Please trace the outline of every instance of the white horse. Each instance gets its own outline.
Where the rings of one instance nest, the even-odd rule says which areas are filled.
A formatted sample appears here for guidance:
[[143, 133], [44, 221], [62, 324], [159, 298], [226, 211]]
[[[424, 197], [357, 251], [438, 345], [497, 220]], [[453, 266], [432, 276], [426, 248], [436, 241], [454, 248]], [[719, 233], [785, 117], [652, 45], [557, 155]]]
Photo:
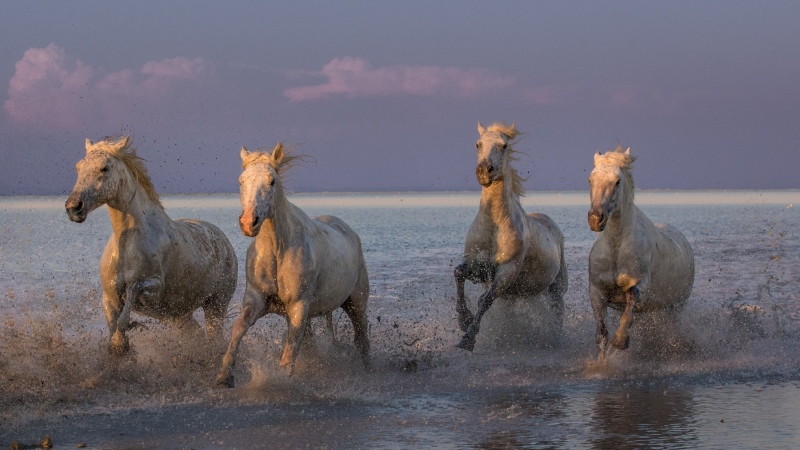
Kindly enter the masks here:
[[630, 168], [635, 159], [628, 150], [619, 147], [604, 154], [596, 153], [594, 157], [595, 166], [589, 178], [591, 206], [587, 217], [591, 229], [599, 233], [589, 256], [589, 270], [590, 298], [597, 326], [596, 339], [602, 357], [608, 341], [606, 322], [606, 307], [622, 311], [619, 326], [610, 344], [616, 348], [627, 349], [629, 344], [628, 330], [632, 323], [634, 313], [667, 309], [680, 309], [691, 294], [694, 277], [694, 258], [691, 246], [681, 232], [669, 225], [652, 223], [634, 203], [634, 183]]
[[129, 136], [104, 139], [96, 143], [86, 140], [86, 156], [76, 164], [77, 181], [65, 205], [70, 220], [81, 224], [89, 213], [103, 204], [107, 205], [113, 230], [102, 256], [100, 270], [103, 293], [103, 306], [110, 333], [109, 352], [118, 356], [127, 353], [130, 344], [125, 332], [131, 327], [130, 315], [132, 311], [183, 327], [198, 328], [192, 314], [198, 308], [203, 308], [208, 335], [221, 342], [224, 316], [236, 287], [237, 259], [231, 244], [221, 230], [209, 223], [192, 219], [171, 220], [164, 210], [145, 168], [133, 147]]
[[[510, 163], [514, 158], [513, 141], [519, 132], [515, 127], [496, 122], [487, 128], [478, 123], [480, 137], [477, 142], [478, 156], [476, 175], [482, 189], [479, 212], [471, 225], [466, 237], [463, 261], [454, 271], [457, 288], [457, 310], [460, 329], [466, 333], [457, 347], [473, 351], [482, 316], [498, 296], [535, 296], [546, 291], [559, 327], [563, 319], [563, 296], [568, 287], [567, 270], [564, 254], [564, 237], [554, 221], [544, 214], [526, 214], [517, 198], [523, 194], [522, 180]], [[474, 317], [466, 305], [464, 290], [465, 280], [488, 284], [488, 289], [480, 298], [477, 312]]]
[[353, 324], [355, 345], [360, 352], [365, 369], [370, 370], [367, 307], [369, 292], [369, 281], [359, 236], [340, 219], [330, 216], [322, 216], [312, 219], [288, 200], [284, 192], [281, 177], [298, 157], [289, 153], [280, 142], [272, 152], [249, 152], [243, 146], [240, 153], [243, 169], [240, 179], [240, 197], [243, 209], [239, 222], [243, 235], [255, 237], [248, 249], [246, 270], [247, 284], [241, 311], [233, 326], [231, 340], [217, 378], [217, 385], [233, 388], [234, 378], [231, 371], [240, 342], [247, 331], [259, 318], [269, 313], [275, 313], [286, 317], [288, 328], [286, 342], [280, 364], [289, 376], [293, 373], [296, 358], [310, 317], [329, 316], [331, 312], [342, 306]]

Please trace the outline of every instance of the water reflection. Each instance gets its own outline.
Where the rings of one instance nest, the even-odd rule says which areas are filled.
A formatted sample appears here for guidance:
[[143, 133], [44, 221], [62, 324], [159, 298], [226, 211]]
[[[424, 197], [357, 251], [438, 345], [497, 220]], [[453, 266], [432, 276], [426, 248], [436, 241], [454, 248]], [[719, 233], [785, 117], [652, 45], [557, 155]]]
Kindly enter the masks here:
[[666, 386], [634, 387], [619, 386], [611, 389], [600, 387], [595, 394], [591, 425], [596, 437], [590, 440], [593, 448], [602, 449], [614, 448], [620, 450], [646, 448], [695, 448], [698, 440], [693, 429], [693, 421], [696, 405], [691, 392], [670, 389]]

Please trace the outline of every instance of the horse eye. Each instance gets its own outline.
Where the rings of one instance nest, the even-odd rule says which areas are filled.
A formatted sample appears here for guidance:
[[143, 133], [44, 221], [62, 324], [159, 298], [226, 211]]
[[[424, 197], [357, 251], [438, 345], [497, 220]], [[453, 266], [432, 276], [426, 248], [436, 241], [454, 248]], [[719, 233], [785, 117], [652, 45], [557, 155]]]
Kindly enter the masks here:
[[616, 183], [617, 186], [620, 184], [621, 180], [617, 180]]
[[275, 179], [272, 179], [270, 183], [271, 186], [274, 186], [276, 181]]
[[108, 172], [110, 170], [108, 166], [105, 166], [101, 168], [100, 171], [104, 173]]
[[504, 143], [502, 147], [504, 150], [507, 149], [507, 143]]

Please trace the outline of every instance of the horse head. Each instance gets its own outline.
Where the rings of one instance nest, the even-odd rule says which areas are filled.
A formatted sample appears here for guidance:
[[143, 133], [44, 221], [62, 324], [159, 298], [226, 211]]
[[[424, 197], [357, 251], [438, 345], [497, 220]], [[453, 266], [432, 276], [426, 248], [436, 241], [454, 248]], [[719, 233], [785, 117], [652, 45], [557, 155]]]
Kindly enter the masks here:
[[[122, 162], [105, 149], [109, 141], [103, 141], [95, 143], [86, 138], [86, 156], [76, 164], [77, 178], [75, 185], [65, 204], [66, 212], [72, 222], [83, 223], [90, 212], [116, 197], [127, 172]], [[126, 148], [130, 145], [130, 138], [126, 136], [113, 144]]]
[[508, 164], [510, 149], [509, 141], [513, 140], [518, 133], [513, 123], [510, 127], [500, 124], [493, 124], [487, 129], [478, 122], [478, 131], [480, 136], [476, 144], [478, 154], [477, 157], [476, 176], [479, 182], [483, 187], [487, 187], [496, 181], [503, 179]]
[[272, 219], [275, 214], [275, 203], [282, 189], [280, 174], [280, 170], [284, 157], [284, 148], [282, 143], [278, 143], [271, 153], [254, 151], [250, 153], [243, 145], [240, 153], [243, 167], [243, 171], [239, 178], [240, 190], [240, 199], [242, 206], [242, 213], [239, 218], [239, 224], [243, 234], [250, 237], [256, 236], [265, 220]]
[[604, 155], [598, 152], [594, 155], [595, 166], [589, 177], [590, 189], [590, 209], [588, 213], [588, 222], [591, 229], [596, 232], [600, 232], [604, 230], [610, 216], [616, 212], [622, 205], [632, 201], [633, 193], [633, 179], [630, 173], [631, 164], [635, 159], [630, 153], [630, 148], [623, 150], [621, 146], [616, 149], [609, 151]]

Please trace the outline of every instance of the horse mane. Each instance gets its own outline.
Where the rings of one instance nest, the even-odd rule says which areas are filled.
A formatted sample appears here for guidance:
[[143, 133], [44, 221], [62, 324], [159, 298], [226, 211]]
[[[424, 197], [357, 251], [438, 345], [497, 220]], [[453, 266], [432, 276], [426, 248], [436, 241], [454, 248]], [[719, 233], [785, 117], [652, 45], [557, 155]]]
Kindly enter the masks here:
[[604, 154], [597, 154], [595, 157], [595, 167], [602, 164], [607, 164], [615, 166], [621, 169], [627, 180], [632, 192], [635, 188], [633, 177], [631, 171], [633, 167], [632, 165], [637, 157], [629, 154], [629, 148], [625, 149], [621, 144], [614, 149], [608, 151]]
[[[253, 163], [259, 161], [267, 163], [275, 169], [279, 177], [283, 178], [283, 175], [292, 168], [309, 158], [308, 155], [294, 153], [296, 149], [293, 147], [285, 147], [282, 142], [279, 142], [272, 152], [260, 151], [260, 149], [250, 152], [242, 159], [242, 169]], [[283, 155], [280, 161], [276, 161], [273, 155], [279, 148], [283, 151]]]
[[[502, 122], [494, 122], [486, 128], [486, 132], [496, 132], [505, 135], [508, 141], [506, 152], [509, 162], [518, 160], [517, 154], [522, 152], [517, 151], [512, 147], [520, 140], [514, 140], [523, 133], [516, 129], [515, 124], [509, 125]], [[518, 174], [517, 170], [507, 163], [507, 167], [510, 173], [512, 192], [518, 196], [525, 196], [525, 191], [522, 183], [527, 180]]]
[[93, 145], [93, 149], [97, 149], [105, 151], [122, 162], [137, 182], [142, 186], [150, 200], [163, 209], [159, 196], [150, 178], [146, 167], [143, 162], [144, 160], [137, 155], [137, 151], [133, 144], [133, 138], [127, 135], [120, 135], [116, 136], [105, 137], [100, 141]]

